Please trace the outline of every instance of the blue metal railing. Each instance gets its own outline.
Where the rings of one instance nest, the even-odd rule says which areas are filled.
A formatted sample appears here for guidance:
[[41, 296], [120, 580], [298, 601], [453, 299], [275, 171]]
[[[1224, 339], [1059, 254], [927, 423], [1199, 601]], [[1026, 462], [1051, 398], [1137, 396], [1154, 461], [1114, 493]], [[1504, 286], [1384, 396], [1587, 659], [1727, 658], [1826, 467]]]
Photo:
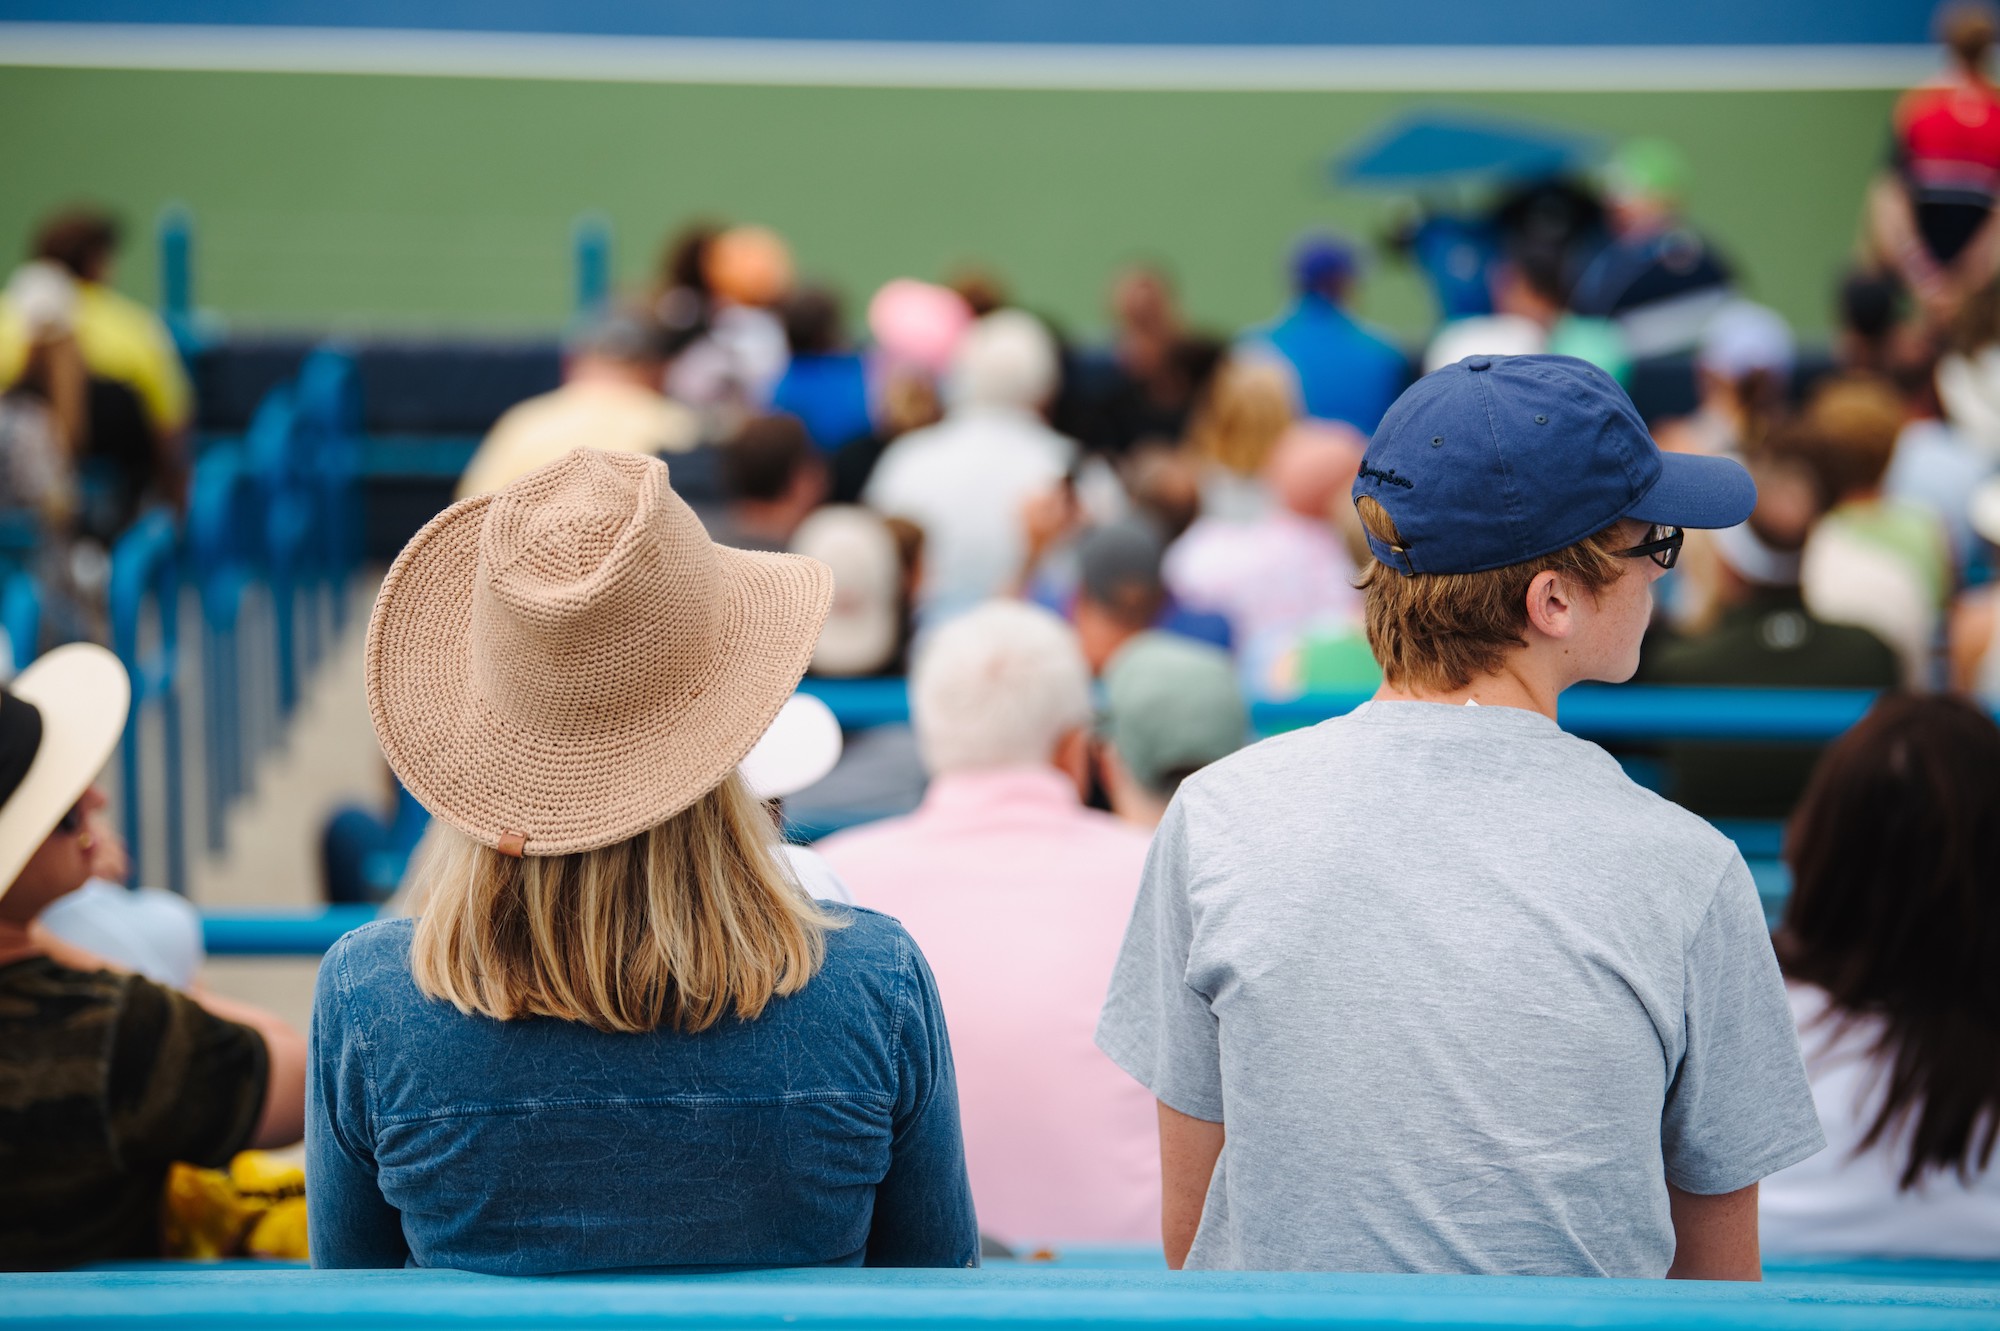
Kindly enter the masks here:
[[[1558, 721], [1571, 733], [1594, 740], [1629, 741], [1688, 740], [1762, 742], [1822, 742], [1838, 736], [1860, 719], [1878, 695], [1868, 690], [1583, 685], [1561, 695]], [[807, 678], [800, 689], [824, 700], [848, 729], [908, 721], [907, 685], [903, 679], [828, 680]], [[1251, 709], [1254, 728], [1265, 734], [1314, 724], [1352, 710], [1370, 697], [1365, 691], [1310, 695], [1284, 702], [1258, 702]]]
[[574, 258], [575, 312], [579, 318], [588, 318], [601, 314], [610, 302], [612, 287], [612, 243], [609, 221], [600, 215], [588, 214], [577, 219], [572, 228], [572, 243]]
[[42, 599], [37, 579], [26, 570], [17, 568], [7, 572], [0, 584], [0, 628], [4, 628], [15, 669], [26, 666], [38, 654], [42, 612]]

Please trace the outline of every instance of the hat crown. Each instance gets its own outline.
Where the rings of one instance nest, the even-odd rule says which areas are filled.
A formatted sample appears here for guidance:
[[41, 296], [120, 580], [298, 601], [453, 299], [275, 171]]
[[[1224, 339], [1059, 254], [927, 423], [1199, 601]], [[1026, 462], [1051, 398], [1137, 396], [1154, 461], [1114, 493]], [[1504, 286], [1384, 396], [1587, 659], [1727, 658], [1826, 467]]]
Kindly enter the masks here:
[[474, 693], [497, 720], [532, 730], [562, 729], [614, 706], [634, 723], [649, 721], [699, 692], [720, 630], [720, 574], [715, 550], [698, 518], [667, 484], [666, 468], [647, 458], [580, 449], [491, 498], [481, 525], [471, 607]]
[[1477, 572], [1527, 561], [1594, 535], [1630, 510], [1661, 477], [1660, 454], [1629, 398], [1603, 370], [1575, 358], [1545, 355], [1473, 356], [1421, 377], [1392, 405], [1369, 443], [1351, 495], [1373, 497], [1388, 513], [1406, 545], [1398, 550], [1369, 535], [1375, 558], [1407, 573]]

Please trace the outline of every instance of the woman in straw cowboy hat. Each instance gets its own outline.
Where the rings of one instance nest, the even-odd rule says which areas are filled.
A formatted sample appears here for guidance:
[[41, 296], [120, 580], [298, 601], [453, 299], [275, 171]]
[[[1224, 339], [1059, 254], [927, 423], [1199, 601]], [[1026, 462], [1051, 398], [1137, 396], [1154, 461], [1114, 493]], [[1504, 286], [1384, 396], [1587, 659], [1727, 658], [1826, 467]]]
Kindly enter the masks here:
[[937, 993], [921, 954], [892, 919], [817, 904], [780, 867], [767, 816], [736, 770], [802, 676], [831, 597], [831, 576], [816, 560], [716, 547], [654, 459], [578, 450], [498, 492], [456, 503], [419, 532], [390, 568], [370, 621], [365, 668], [374, 728], [395, 774], [444, 826], [417, 871], [421, 918], [379, 922], [347, 935], [324, 960], [315, 1004], [307, 1137], [312, 1256], [317, 1266], [442, 1266], [510, 1274], [639, 1267], [837, 1264], [971, 1265], [977, 1253], [951, 1060]]
[[106, 801], [92, 782], [118, 743], [129, 703], [129, 682], [117, 659], [98, 646], [79, 644], [56, 649], [30, 665], [0, 697], [0, 1268], [22, 1269], [160, 1256], [162, 1190], [172, 1162], [220, 1165], [244, 1147], [282, 1145], [299, 1139], [306, 1043], [269, 1013], [207, 996], [192, 999], [64, 945], [34, 926], [41, 911], [90, 877], [92, 819]]

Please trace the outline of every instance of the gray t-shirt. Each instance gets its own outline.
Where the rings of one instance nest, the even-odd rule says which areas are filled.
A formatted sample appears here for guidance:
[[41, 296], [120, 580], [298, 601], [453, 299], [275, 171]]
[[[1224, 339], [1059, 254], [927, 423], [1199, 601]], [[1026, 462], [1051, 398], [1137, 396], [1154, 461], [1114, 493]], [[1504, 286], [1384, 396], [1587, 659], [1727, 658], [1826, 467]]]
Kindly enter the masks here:
[[1097, 1035], [1099, 1046], [1173, 1109], [1226, 1125], [1226, 1141], [1189, 1259], [1189, 1267], [1660, 1277], [1675, 1252], [1666, 1184], [1704, 1195], [1737, 1191], [1824, 1145], [1753, 880], [1732, 843], [1704, 822], [1632, 783], [1607, 754], [1525, 709], [1374, 702], [1343, 718], [1261, 742], [1184, 782], [1157, 835]]

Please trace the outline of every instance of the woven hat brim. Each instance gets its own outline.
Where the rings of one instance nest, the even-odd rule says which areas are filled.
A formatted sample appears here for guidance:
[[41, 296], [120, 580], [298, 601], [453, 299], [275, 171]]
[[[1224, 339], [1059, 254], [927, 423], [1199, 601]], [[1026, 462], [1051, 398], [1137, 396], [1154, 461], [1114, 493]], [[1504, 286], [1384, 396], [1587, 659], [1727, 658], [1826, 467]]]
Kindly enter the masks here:
[[93, 644], [78, 643], [54, 648], [24, 669], [9, 686], [16, 696], [35, 705], [42, 717], [42, 738], [18, 787], [0, 808], [0, 895], [4, 895], [63, 816], [90, 787], [117, 748], [129, 709], [130, 682], [124, 666], [113, 653]]
[[[489, 496], [455, 503], [410, 540], [385, 577], [369, 626], [364, 666], [371, 717], [384, 757], [407, 789], [433, 815], [489, 847], [511, 833], [523, 836], [527, 855], [567, 854], [614, 844], [666, 821], [722, 782], [760, 738], [803, 676], [831, 604], [833, 579], [825, 564], [804, 557], [716, 548], [724, 606], [719, 632], [692, 697], [670, 716], [610, 717], [594, 731], [557, 735], [527, 732], [496, 717], [474, 692], [472, 609], [480, 533]], [[634, 624], [629, 637], [635, 654], [654, 645], [658, 626]]]

